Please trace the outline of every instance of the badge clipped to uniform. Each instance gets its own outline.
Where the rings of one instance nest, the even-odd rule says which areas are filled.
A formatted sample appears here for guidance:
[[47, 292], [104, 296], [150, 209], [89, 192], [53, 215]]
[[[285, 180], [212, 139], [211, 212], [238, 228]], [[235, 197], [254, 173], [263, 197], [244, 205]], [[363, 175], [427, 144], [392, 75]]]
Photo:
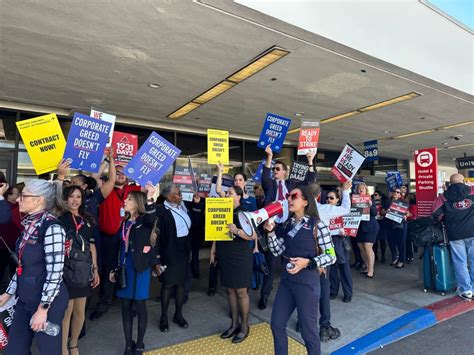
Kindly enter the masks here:
[[125, 210], [122, 206], [120, 209], [120, 217], [123, 217], [121, 218], [125, 217]]

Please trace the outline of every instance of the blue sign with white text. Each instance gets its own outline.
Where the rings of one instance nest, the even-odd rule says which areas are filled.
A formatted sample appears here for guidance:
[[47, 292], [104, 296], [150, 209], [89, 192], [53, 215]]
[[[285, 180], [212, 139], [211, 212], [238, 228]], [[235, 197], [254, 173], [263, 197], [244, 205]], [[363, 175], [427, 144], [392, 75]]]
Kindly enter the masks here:
[[364, 145], [364, 152], [365, 160], [368, 161], [373, 161], [378, 160], [378, 141], [376, 140], [371, 140], [373, 141], [368, 141], [363, 143]]
[[69, 133], [63, 158], [70, 163], [70, 168], [82, 170], [97, 173], [99, 170], [104, 151], [105, 150], [112, 124], [102, 120], [95, 119], [79, 113], [74, 113], [73, 119]]
[[399, 171], [387, 171], [385, 180], [388, 187], [389, 191], [393, 192], [395, 189], [401, 187], [403, 184], [403, 179]]
[[159, 182], [161, 178], [181, 153], [181, 150], [170, 143], [165, 139], [155, 132], [152, 132], [148, 138], [136, 154], [124, 169], [124, 173], [129, 177], [137, 182], [141, 185], [145, 185], [149, 181], [155, 185]]
[[258, 144], [258, 148], [264, 149], [270, 144], [273, 152], [279, 153], [281, 150], [288, 130], [291, 124], [291, 119], [279, 116], [271, 113], [267, 113], [264, 125], [262, 129]]

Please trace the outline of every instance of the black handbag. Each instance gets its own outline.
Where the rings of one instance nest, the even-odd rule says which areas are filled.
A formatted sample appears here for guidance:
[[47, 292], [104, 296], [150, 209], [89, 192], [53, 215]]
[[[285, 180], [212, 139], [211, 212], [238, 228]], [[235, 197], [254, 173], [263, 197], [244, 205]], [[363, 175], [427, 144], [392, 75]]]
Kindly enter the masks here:
[[118, 288], [121, 289], [126, 288], [127, 286], [126, 267], [126, 266], [127, 265], [123, 264], [117, 269], [116, 270], [115, 275]]

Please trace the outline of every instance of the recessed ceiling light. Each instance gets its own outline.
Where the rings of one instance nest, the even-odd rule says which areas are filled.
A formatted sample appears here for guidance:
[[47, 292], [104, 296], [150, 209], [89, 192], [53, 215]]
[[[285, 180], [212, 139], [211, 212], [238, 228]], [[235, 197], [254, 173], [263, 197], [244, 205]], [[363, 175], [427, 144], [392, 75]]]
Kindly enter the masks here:
[[275, 81], [278, 79], [276, 77], [272, 77], [271, 80], [271, 81]]
[[120, 70], [113, 70], [113, 73], [116, 74], [120, 74]]
[[161, 85], [156, 83], [150, 83], [152, 82], [148, 83], [148, 85], [151, 89], [152, 88], [156, 89], [161, 87]]
[[420, 120], [425, 120], [427, 118], [423, 117], [420, 117]]
[[299, 117], [304, 116], [304, 112], [299, 112], [295, 113], [296, 116]]
[[195, 117], [195, 120], [199, 120], [201, 118], [199, 117]]
[[446, 142], [441, 143], [444, 145], [448, 145], [450, 143]]
[[392, 131], [390, 130], [384, 130], [383, 133], [386, 134], [392, 133]]
[[363, 73], [366, 73], [366, 70], [364, 69], [359, 70]]

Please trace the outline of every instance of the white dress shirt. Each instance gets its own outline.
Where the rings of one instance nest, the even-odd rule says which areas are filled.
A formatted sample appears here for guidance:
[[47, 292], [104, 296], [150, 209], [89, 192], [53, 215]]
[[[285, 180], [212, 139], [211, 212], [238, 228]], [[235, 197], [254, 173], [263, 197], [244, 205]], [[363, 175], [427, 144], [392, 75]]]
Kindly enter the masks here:
[[187, 209], [183, 202], [179, 205], [172, 204], [165, 200], [164, 204], [165, 208], [171, 211], [175, 222], [177, 235], [178, 238], [187, 236], [189, 234], [189, 230], [191, 226], [191, 220], [187, 213]]
[[336, 217], [345, 215], [350, 213], [351, 203], [350, 194], [350, 190], [343, 190], [342, 196], [341, 205], [339, 206], [327, 204], [321, 204], [316, 201], [318, 213], [319, 213], [320, 220], [329, 226], [330, 219]]

